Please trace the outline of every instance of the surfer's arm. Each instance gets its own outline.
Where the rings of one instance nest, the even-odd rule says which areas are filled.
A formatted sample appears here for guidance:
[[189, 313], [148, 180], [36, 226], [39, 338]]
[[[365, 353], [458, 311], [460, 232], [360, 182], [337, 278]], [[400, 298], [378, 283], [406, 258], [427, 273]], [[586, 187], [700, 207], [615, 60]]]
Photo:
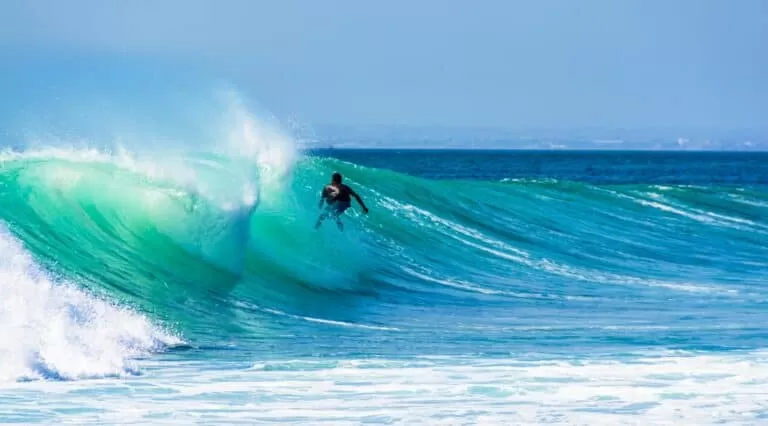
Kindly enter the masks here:
[[318, 207], [322, 207], [324, 201], [328, 198], [329, 194], [328, 188], [327, 186], [323, 188], [319, 202]]
[[351, 195], [355, 198], [362, 208], [364, 212], [368, 213], [368, 209], [361, 198], [355, 191], [350, 188], [350, 195]]

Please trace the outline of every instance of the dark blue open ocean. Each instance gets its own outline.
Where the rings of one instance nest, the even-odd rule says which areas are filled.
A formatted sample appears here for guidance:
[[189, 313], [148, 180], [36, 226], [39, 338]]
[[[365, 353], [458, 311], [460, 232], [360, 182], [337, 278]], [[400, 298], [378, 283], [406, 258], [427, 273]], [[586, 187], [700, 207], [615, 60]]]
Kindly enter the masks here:
[[[0, 171], [0, 420], [26, 423], [173, 424], [482, 424], [758, 424], [768, 421], [768, 303], [768, 154], [715, 152], [428, 151], [338, 150], [295, 152], [281, 144], [261, 145], [252, 158], [201, 151], [179, 157], [57, 148], [5, 150]], [[333, 171], [340, 171], [371, 209], [366, 216], [355, 203], [345, 216], [343, 234], [330, 220], [315, 232], [319, 193]]]

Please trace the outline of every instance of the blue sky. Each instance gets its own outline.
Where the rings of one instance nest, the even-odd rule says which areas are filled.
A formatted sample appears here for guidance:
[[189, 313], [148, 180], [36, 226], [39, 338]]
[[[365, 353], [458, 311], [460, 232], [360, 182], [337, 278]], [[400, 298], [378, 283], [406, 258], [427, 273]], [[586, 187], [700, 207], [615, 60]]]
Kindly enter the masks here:
[[511, 129], [548, 128], [715, 129], [768, 129], [768, 1], [647, 0], [535, 1], [494, 0], [464, 1], [238, 1], [103, 1], [5, 0], [0, 3], [0, 50], [76, 56], [104, 54], [185, 61], [223, 76], [278, 116], [315, 124], [483, 126]]

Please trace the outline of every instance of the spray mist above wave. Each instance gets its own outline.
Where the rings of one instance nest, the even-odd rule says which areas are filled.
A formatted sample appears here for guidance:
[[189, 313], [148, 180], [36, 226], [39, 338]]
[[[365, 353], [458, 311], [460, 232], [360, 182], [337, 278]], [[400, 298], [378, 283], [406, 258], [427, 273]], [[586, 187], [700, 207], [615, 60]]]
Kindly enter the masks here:
[[[58, 160], [107, 163], [208, 200], [229, 211], [237, 211], [246, 216], [262, 201], [274, 200], [273, 195], [289, 180], [297, 155], [296, 145], [273, 116], [230, 86], [209, 75], [202, 75], [178, 64], [152, 63], [110, 57], [88, 56], [79, 61], [60, 61], [56, 58], [34, 58], [8, 64], [9, 74], [0, 83], [0, 87], [7, 95], [0, 102], [0, 127], [6, 135], [0, 142], [5, 151], [0, 160]], [[56, 73], [39, 73], [42, 65]]]
[[[49, 154], [55, 148], [81, 160], [87, 157], [108, 161], [144, 174], [151, 178], [167, 179], [199, 192], [204, 196], [216, 194], [231, 204], [256, 204], [262, 192], [286, 182], [296, 159], [296, 147], [292, 138], [284, 134], [282, 125], [264, 109], [218, 78], [182, 64], [155, 60], [149, 62], [127, 57], [85, 55], [73, 61], [51, 56], [19, 58], [5, 65], [8, 71], [0, 83], [0, 89], [5, 95], [0, 101], [0, 126], [5, 136], [0, 145], [15, 151]], [[229, 160], [225, 170], [206, 170], [200, 167], [206, 155], [212, 153]], [[229, 176], [229, 182], [210, 188], [202, 174], [223, 172]]]
[[181, 128], [168, 128], [142, 139], [127, 137], [131, 129], [116, 129], [111, 137], [89, 137], [88, 129], [81, 129], [82, 136], [78, 134], [57, 135], [45, 130], [37, 131], [28, 128], [22, 138], [6, 141], [0, 161], [29, 160], [58, 160], [74, 162], [108, 163], [124, 170], [143, 175], [150, 180], [172, 184], [225, 204], [230, 208], [240, 204], [250, 207], [258, 202], [263, 192], [268, 199], [269, 193], [277, 190], [289, 180], [298, 155], [295, 141], [281, 130], [279, 124], [252, 114], [243, 98], [232, 89], [217, 90], [212, 100], [205, 97], [199, 102], [214, 103], [218, 106], [202, 121], [183, 122]]
[[240, 158], [254, 162], [258, 170], [258, 182], [268, 197], [289, 179], [298, 156], [295, 141], [279, 131], [277, 126], [264, 120], [257, 120], [255, 116], [249, 112], [241, 97], [232, 90], [227, 90], [220, 95], [225, 99], [226, 108], [224, 119], [225, 123], [223, 127], [229, 130], [224, 149], [229, 156]]
[[[189, 251], [235, 274], [242, 273], [250, 234], [250, 218], [256, 209], [280, 199], [282, 189], [290, 180], [297, 153], [294, 141], [280, 130], [278, 125], [251, 114], [243, 98], [232, 90], [218, 91], [219, 112], [209, 117], [207, 124], [209, 135], [218, 135], [203, 145], [192, 140], [189, 144], [161, 146], [141, 144], [132, 149], [113, 141], [114, 149], [76, 149], [62, 144], [60, 140], [45, 148], [21, 151], [7, 149], [0, 154], [0, 161], [19, 171], [15, 183], [24, 185], [48, 198], [52, 204], [71, 203], [75, 210], [91, 204], [113, 216], [123, 217], [134, 212], [150, 219], [155, 227]], [[38, 138], [36, 146], [42, 145]]]

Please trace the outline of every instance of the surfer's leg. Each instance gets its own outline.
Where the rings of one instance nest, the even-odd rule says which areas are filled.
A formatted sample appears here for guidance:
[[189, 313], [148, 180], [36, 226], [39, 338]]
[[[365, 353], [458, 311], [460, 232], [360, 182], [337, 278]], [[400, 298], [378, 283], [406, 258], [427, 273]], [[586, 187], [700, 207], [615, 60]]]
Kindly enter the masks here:
[[350, 207], [350, 203], [339, 203], [336, 207], [336, 209], [334, 213], [334, 217], [336, 221], [337, 226], [341, 232], [342, 230], [343, 232], [343, 223], [340, 218], [341, 215], [344, 214], [345, 210], [349, 208]]
[[318, 229], [324, 220], [327, 218], [328, 214], [327, 211], [326, 213], [322, 213], [318, 218], [315, 225], [315, 229]]

